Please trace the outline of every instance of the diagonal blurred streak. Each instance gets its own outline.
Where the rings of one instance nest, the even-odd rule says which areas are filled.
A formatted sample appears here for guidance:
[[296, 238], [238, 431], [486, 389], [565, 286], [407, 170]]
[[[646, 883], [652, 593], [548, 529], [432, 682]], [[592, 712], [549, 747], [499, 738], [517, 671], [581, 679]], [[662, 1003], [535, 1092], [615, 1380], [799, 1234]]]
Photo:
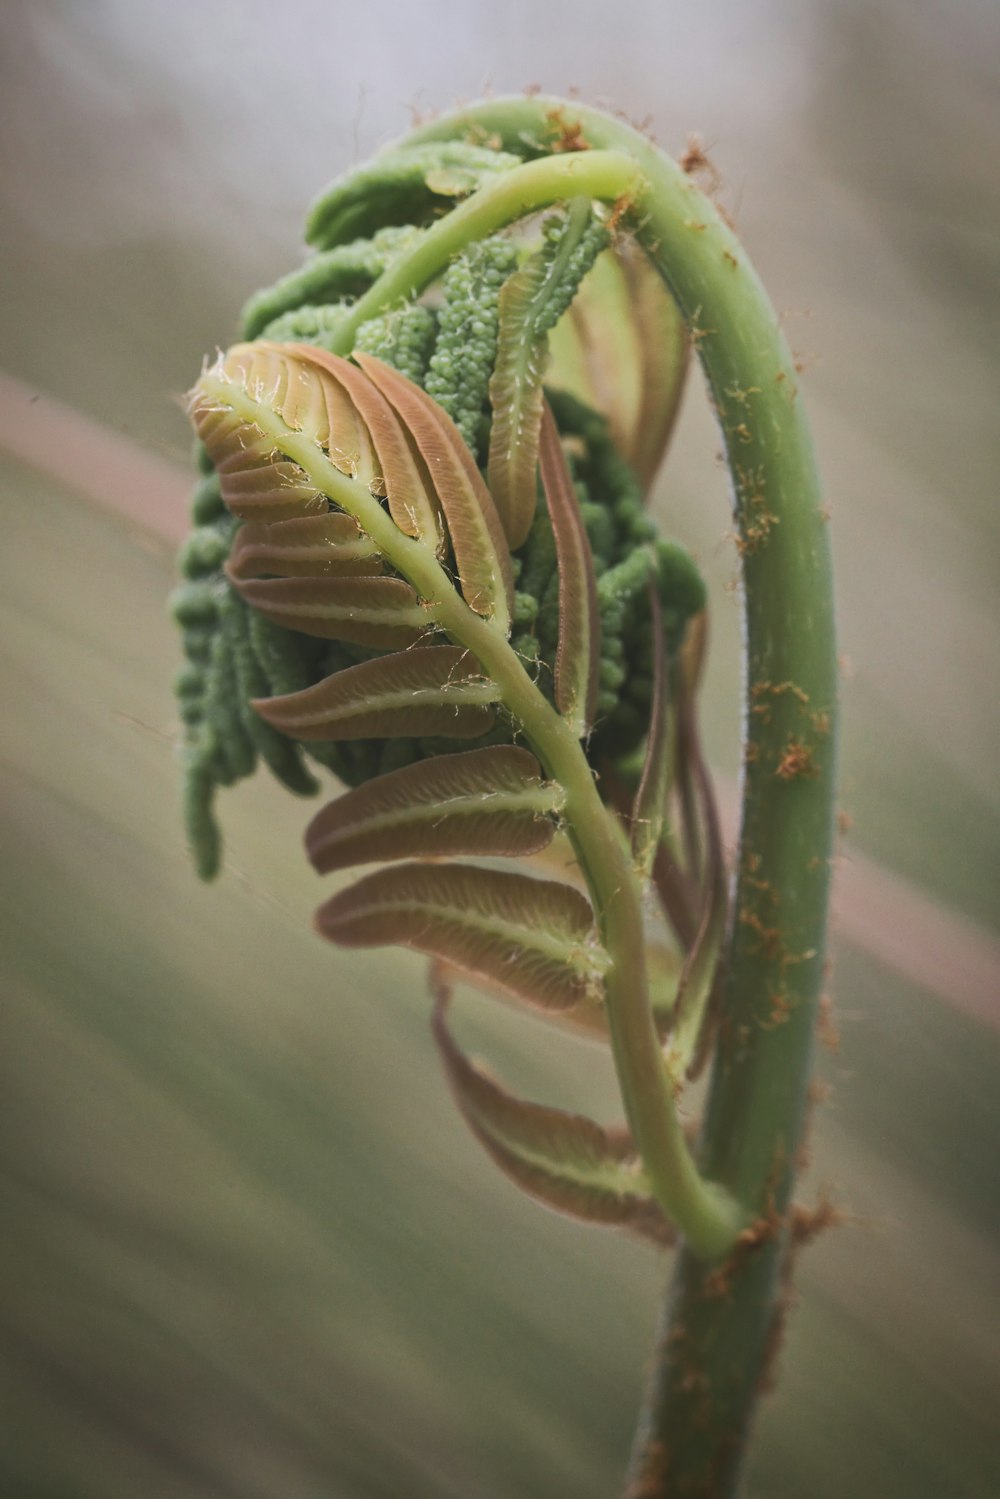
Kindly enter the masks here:
[[156, 455], [127, 438], [0, 370], [0, 449], [93, 503], [111, 508], [160, 543], [178, 546], [189, 529], [187, 514], [188, 479], [179, 466]]
[[[1000, 942], [960, 913], [946, 909], [914, 885], [854, 851], [839, 861], [834, 899], [835, 928], [839, 936], [979, 1023], [1000, 1030], [1000, 1006], [994, 1000], [1000, 986]], [[113, 510], [159, 545], [177, 546], [188, 530], [187, 505], [192, 479], [182, 468], [0, 370], [0, 449], [96, 504]], [[735, 829], [737, 800], [735, 786], [723, 782], [720, 789], [728, 827]]]

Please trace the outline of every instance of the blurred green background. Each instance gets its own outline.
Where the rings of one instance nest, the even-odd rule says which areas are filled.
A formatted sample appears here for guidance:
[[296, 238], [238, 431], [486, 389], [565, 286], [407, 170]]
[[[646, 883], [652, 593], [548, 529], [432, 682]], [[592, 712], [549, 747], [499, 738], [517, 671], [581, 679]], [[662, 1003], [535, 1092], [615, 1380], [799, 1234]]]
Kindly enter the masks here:
[[[304, 206], [326, 180], [406, 128], [411, 112], [533, 83], [615, 101], [676, 151], [695, 127], [711, 147], [729, 208], [808, 368], [804, 383], [832, 508], [845, 661], [844, 804], [855, 820], [844, 850], [835, 950], [841, 1049], [820, 1062], [833, 1094], [817, 1115], [806, 1197], [829, 1189], [853, 1220], [805, 1257], [778, 1390], [763, 1406], [751, 1470], [752, 1496], [988, 1496], [1000, 1491], [996, 1437], [997, 1017], [996, 540], [1000, 14], [995, 3], [737, 3], [433, 0], [426, 4], [8, 0], [0, 10], [2, 317], [2, 482], [3, 1066], [0, 1494], [16, 1499], [439, 1499], [605, 1499], [617, 1490], [667, 1264], [630, 1241], [563, 1222], [516, 1195], [462, 1132], [431, 1052], [421, 963], [404, 953], [338, 954], [311, 935], [309, 915], [323, 892], [299, 848], [307, 810], [261, 778], [224, 798], [228, 869], [217, 887], [200, 889], [188, 867], [176, 809], [169, 536], [182, 527], [188, 435], [176, 401], [209, 349], [230, 339], [245, 294], [297, 263]], [[736, 570], [717, 440], [695, 380], [655, 506], [711, 577], [715, 625], [706, 721], [713, 764], [731, 778], [738, 759]], [[467, 995], [458, 1016], [464, 1038], [534, 1095], [611, 1116], [615, 1091], [602, 1055]]]

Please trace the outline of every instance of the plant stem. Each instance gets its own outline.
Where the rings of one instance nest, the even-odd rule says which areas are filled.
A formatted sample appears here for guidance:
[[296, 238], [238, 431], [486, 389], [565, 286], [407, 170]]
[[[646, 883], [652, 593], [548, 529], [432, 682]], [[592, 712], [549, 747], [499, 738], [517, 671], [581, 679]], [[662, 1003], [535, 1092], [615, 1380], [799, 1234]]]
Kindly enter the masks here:
[[[747, 1432], [780, 1315], [778, 1276], [788, 1246], [787, 1211], [805, 1123], [815, 1013], [822, 982], [834, 804], [836, 667], [830, 558], [809, 433], [797, 390], [796, 371], [773, 310], [738, 241], [691, 179], [638, 132], [597, 112], [558, 101], [535, 98], [489, 101], [441, 119], [409, 139], [488, 138], [522, 152], [529, 140], [540, 153], [579, 130], [592, 150], [550, 164], [625, 152], [641, 173], [627, 219], [664, 276], [691, 332], [723, 433], [732, 479], [742, 573], [745, 626], [742, 818], [731, 920], [724, 955], [726, 978], [721, 1027], [702, 1139], [703, 1168], [752, 1210], [758, 1222], [723, 1267], [710, 1270], [689, 1246], [681, 1255], [636, 1442], [629, 1492], [637, 1499], [689, 1494], [720, 1499], [738, 1489]], [[579, 174], [571, 191], [593, 191]]]

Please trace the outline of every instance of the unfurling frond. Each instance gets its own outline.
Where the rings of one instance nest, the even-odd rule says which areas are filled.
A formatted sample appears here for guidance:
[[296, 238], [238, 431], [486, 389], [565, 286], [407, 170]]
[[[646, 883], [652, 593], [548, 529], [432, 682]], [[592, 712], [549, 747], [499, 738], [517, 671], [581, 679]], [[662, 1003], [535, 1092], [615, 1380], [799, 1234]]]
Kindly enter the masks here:
[[[320, 906], [318, 931], [346, 948], [400, 943], [466, 976], [482, 991], [518, 1001], [620, 1050], [610, 995], [628, 963], [609, 943], [609, 908], [620, 899], [637, 901], [650, 872], [675, 859], [677, 899], [664, 905], [680, 936], [650, 1007], [650, 1036], [665, 1038], [675, 1073], [682, 1072], [708, 1031], [708, 990], [719, 933], [721, 856], [688, 707], [680, 661], [689, 619], [703, 607], [703, 585], [687, 555], [658, 536], [642, 494], [676, 407], [685, 350], [670, 300], [642, 255], [611, 239], [607, 208], [571, 195], [542, 219], [459, 245], [428, 288], [403, 272], [434, 257], [440, 211], [515, 169], [517, 156], [454, 142], [391, 153], [337, 184], [315, 207], [309, 237], [320, 248], [304, 268], [247, 304], [243, 341], [205, 370], [188, 399], [204, 472], [175, 608], [189, 663], [177, 686], [187, 731], [185, 816], [201, 873], [216, 872], [220, 844], [211, 809], [214, 790], [251, 773], [260, 756], [293, 791], [316, 791], [304, 754], [352, 787], [313, 817], [305, 843], [320, 875], [379, 864]], [[434, 1031], [457, 1102], [472, 1130], [509, 1177], [547, 1205], [580, 1218], [631, 1228], [660, 1243], [670, 1235], [630, 1136], [508, 1094], [455, 1045], [439, 997]], [[677, 863], [665, 810], [674, 767], [687, 859]], [[592, 861], [596, 844], [621, 866], [614, 888], [605, 889]], [[549, 847], [550, 878], [481, 861], [540, 859]]]
[[[834, 765], [835, 655], [826, 536], [792, 360], [771, 308], [729, 227], [686, 169], [621, 121], [573, 103], [527, 97], [465, 106], [333, 183], [311, 210], [306, 264], [246, 304], [241, 341], [204, 370], [189, 399], [200, 472], [173, 610], [187, 658], [175, 686], [184, 732], [185, 818], [199, 873], [211, 879], [221, 856], [212, 798], [263, 762], [294, 792], [317, 791], [307, 758], [351, 788], [312, 818], [305, 842], [313, 869], [337, 883], [315, 918], [320, 934], [344, 948], [400, 945], [431, 957], [434, 1035], [456, 1103], [473, 1134], [512, 1182], [553, 1210], [685, 1248], [627, 1486], [629, 1494], [736, 1489], [741, 1445], [774, 1331], [806, 1105], [809, 1049], [823, 967]], [[648, 496], [679, 406], [690, 348], [696, 346], [730, 466], [745, 608], [743, 810], [729, 921], [724, 846], [694, 710], [705, 639], [706, 586], [689, 555], [660, 534]], [[609, 1048], [628, 1127], [604, 1129], [592, 1120], [511, 1095], [457, 1043], [447, 1021], [450, 974]], [[677, 1095], [715, 1052], [705, 1124], [682, 1124]]]

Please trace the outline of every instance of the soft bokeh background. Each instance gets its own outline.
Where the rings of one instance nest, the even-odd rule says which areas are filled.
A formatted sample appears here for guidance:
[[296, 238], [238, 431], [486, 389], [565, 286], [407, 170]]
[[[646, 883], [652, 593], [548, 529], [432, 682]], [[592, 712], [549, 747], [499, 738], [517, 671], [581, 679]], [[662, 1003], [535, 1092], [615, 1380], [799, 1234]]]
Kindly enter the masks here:
[[[855, 825], [845, 844], [836, 948], [841, 1051], [821, 1061], [833, 1095], [817, 1117], [808, 1194], [830, 1188], [854, 1220], [808, 1253], [778, 1391], [764, 1406], [751, 1472], [752, 1496], [985, 1496], [1000, 1491], [995, 1435], [996, 1027], [996, 610], [1000, 14], [994, 0], [683, 4], [678, 0], [430, 0], [422, 5], [305, 0], [7, 0], [2, 7], [2, 365], [20, 383], [3, 386], [2, 674], [4, 1091], [0, 1493], [13, 1499], [379, 1499], [607, 1499], [622, 1468], [665, 1265], [629, 1242], [564, 1223], [516, 1196], [464, 1135], [437, 1074], [419, 963], [400, 953], [339, 955], [311, 936], [308, 917], [321, 892], [299, 853], [305, 809], [261, 779], [225, 797], [229, 866], [218, 887], [200, 889], [189, 870], [175, 808], [170, 549], [161, 537], [180, 526], [188, 436], [175, 401], [210, 348], [229, 339], [244, 295], [298, 262], [303, 208], [322, 183], [406, 128], [411, 112], [529, 84], [615, 101], [677, 151], [693, 128], [711, 145], [731, 211], [800, 351], [832, 513], [846, 657], [843, 789]], [[656, 507], [710, 573], [717, 622], [707, 716], [713, 763], [731, 776], [736, 763], [736, 613], [723, 477], [701, 391], [693, 386]], [[614, 1108], [602, 1058], [467, 998], [462, 1033], [526, 1090], [594, 1111]]]

